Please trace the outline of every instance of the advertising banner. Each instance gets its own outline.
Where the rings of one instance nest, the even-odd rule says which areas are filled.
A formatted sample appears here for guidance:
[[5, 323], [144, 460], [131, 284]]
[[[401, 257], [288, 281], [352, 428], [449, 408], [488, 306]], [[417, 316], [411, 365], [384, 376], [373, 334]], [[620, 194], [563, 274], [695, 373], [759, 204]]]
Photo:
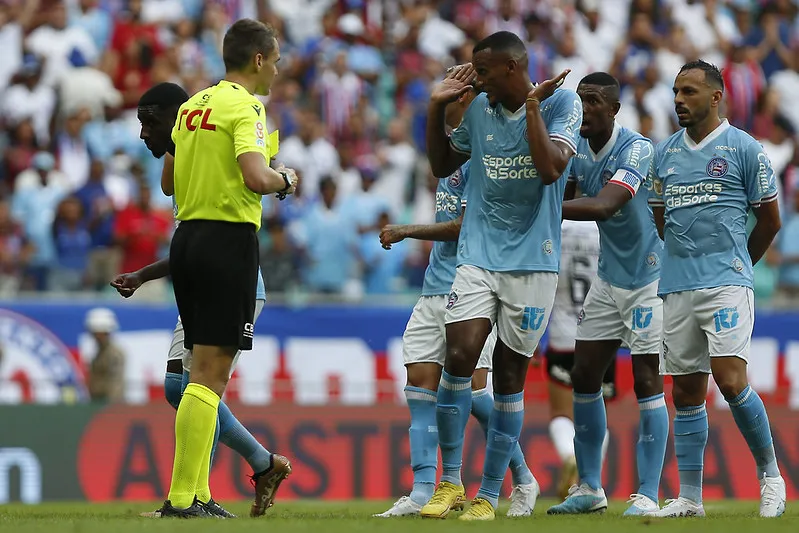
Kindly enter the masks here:
[[[242, 356], [225, 398], [248, 405], [268, 405], [279, 401], [307, 406], [335, 404], [357, 406], [404, 403], [405, 374], [400, 340], [411, 311], [408, 307], [371, 307], [331, 305], [297, 308], [267, 305], [255, 327], [254, 349]], [[91, 308], [109, 303], [14, 303], [0, 308], [0, 404], [81, 402], [88, 398], [86, 369], [96, 350], [90, 336], [85, 332], [84, 319]], [[125, 353], [125, 403], [142, 404], [163, 401], [163, 379], [166, 358], [177, 316], [174, 306], [124, 302], [111, 304], [121, 327], [113, 338]], [[751, 351], [749, 370], [751, 383], [767, 404], [799, 408], [799, 313], [758, 311]], [[543, 366], [530, 368], [526, 390], [528, 401], [544, 400], [547, 392]], [[622, 352], [617, 366], [618, 390], [621, 397], [629, 397], [633, 391], [630, 357]], [[723, 407], [723, 398], [713, 392], [710, 402]]]
[[[71, 500], [102, 501], [163, 499], [168, 490], [174, 446], [174, 411], [163, 403], [150, 406], [0, 406], [0, 502]], [[266, 408], [233, 404], [231, 409], [269, 450], [286, 455], [292, 461], [293, 473], [280, 490], [279, 499], [387, 499], [409, 493], [412, 482], [408, 443], [408, 409], [397, 406], [347, 407], [305, 407], [278, 403]], [[731, 498], [758, 499], [759, 488], [754, 461], [728, 410], [709, 409], [710, 431], [705, 460], [704, 494], [706, 499]], [[609, 405], [608, 420], [611, 440], [603, 473], [606, 493], [613, 498], [625, 499], [637, 489], [635, 446], [638, 434], [638, 410], [632, 400]], [[560, 464], [548, 437], [548, 411], [528, 406], [521, 440], [527, 461], [546, 496], [553, 496]], [[774, 406], [769, 412], [777, 455], [787, 486], [789, 500], [799, 497], [799, 412]], [[252, 497], [249, 466], [231, 451], [220, 444], [212, 470], [211, 485], [215, 499], [224, 502]], [[478, 489], [483, 463], [485, 439], [476, 421], [470, 420], [465, 444], [463, 478], [470, 496]], [[661, 490], [662, 497], [675, 497], [679, 486], [673, 442], [670, 438]], [[502, 495], [509, 495], [509, 476]]]

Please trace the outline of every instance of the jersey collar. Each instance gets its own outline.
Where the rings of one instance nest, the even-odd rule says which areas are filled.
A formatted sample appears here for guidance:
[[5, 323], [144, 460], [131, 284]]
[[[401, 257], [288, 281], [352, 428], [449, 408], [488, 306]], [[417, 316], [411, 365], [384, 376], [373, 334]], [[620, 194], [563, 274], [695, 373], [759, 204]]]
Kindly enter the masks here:
[[687, 148], [694, 151], [701, 150], [717, 138], [728, 129], [729, 129], [730, 125], [727, 119], [724, 119], [719, 126], [709, 134], [698, 144], [689, 136], [686, 129], [683, 130], [683, 141]]
[[619, 136], [621, 127], [619, 124], [614, 121], [613, 131], [611, 136], [606, 144], [602, 148], [598, 153], [594, 153], [589, 143], [587, 141], [589, 153], [592, 157], [593, 161], [599, 161], [603, 159], [613, 148]]
[[505, 108], [502, 104], [498, 104], [500, 113], [506, 118], [510, 120], [518, 120], [525, 116], [526, 112], [526, 103], [523, 103], [521, 107], [514, 112], [512, 112]]

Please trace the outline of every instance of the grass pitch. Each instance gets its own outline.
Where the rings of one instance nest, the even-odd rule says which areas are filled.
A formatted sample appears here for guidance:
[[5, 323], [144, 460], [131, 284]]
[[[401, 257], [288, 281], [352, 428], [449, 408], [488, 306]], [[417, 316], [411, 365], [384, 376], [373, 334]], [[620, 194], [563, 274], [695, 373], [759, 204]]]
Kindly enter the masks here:
[[454, 513], [446, 520], [429, 520], [416, 517], [388, 519], [372, 518], [372, 514], [386, 510], [392, 502], [357, 501], [343, 502], [279, 502], [263, 518], [255, 519], [248, 518], [249, 502], [239, 502], [226, 505], [227, 509], [243, 517], [236, 520], [157, 520], [138, 517], [139, 512], [154, 510], [160, 504], [103, 504], [65, 503], [28, 506], [15, 504], [0, 506], [0, 531], [11, 533], [85, 533], [180, 532], [203, 533], [245, 532], [350, 533], [363, 532], [388, 533], [413, 531], [417, 533], [446, 533], [478, 528], [483, 530], [497, 528], [504, 532], [611, 533], [677, 531], [719, 533], [762, 533], [799, 531], [799, 508], [788, 504], [788, 512], [779, 519], [762, 519], [757, 516], [758, 503], [751, 501], [714, 501], [705, 504], [707, 519], [646, 519], [624, 518], [620, 515], [626, 507], [623, 501], [612, 502], [607, 514], [572, 517], [546, 516], [546, 509], [556, 502], [552, 500], [539, 500], [534, 517], [523, 519], [509, 519], [504, 516], [508, 503], [502, 502], [496, 521], [489, 523], [465, 523], [455, 519], [461, 513]]

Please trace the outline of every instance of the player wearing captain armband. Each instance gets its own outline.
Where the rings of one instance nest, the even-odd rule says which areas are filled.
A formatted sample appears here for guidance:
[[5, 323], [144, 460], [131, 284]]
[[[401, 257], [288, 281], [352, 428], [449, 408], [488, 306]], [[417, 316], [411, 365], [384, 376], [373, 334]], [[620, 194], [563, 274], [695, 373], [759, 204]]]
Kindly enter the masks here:
[[567, 200], [578, 186], [585, 196], [563, 203], [564, 219], [596, 221], [600, 235], [600, 254], [597, 279], [591, 286], [579, 315], [574, 366], [571, 373], [574, 392], [575, 449], [580, 483], [571, 489], [565, 501], [549, 509], [549, 514], [570, 514], [602, 512], [607, 508], [607, 500], [601, 484], [602, 449], [607, 427], [602, 381], [620, 346], [630, 347], [633, 366], [634, 388], [640, 412], [637, 449], [638, 491], [632, 495], [625, 515], [643, 515], [658, 510], [658, 494], [669, 428], [658, 355], [661, 334], [662, 304], [657, 291], [663, 245], [656, 232], [648, 202], [647, 178], [654, 148], [649, 140], [614, 121], [620, 107], [618, 81], [609, 74], [598, 72], [587, 75], [577, 86], [584, 113], [577, 153], [570, 168]]

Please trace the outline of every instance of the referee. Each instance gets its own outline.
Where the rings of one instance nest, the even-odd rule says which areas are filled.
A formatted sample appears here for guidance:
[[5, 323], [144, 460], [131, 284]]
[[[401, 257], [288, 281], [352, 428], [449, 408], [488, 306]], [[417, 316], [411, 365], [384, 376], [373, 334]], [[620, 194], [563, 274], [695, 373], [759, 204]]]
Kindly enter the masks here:
[[196, 94], [181, 106], [172, 133], [174, 144], [174, 194], [180, 223], [172, 239], [169, 264], [175, 295], [185, 334], [184, 347], [193, 352], [191, 375], [178, 409], [175, 422], [176, 447], [169, 495], [160, 512], [161, 517], [203, 517], [208, 515], [195, 497], [198, 480], [208, 476], [219, 402], [227, 383], [233, 359], [238, 350], [251, 350], [259, 259], [257, 236], [262, 216], [261, 195], [276, 193], [282, 196], [294, 192], [298, 179], [291, 169], [272, 170], [267, 163], [276, 150], [266, 129], [265, 108], [253, 94], [267, 95], [277, 73], [276, 64], [280, 56], [276, 33], [270, 26], [245, 18], [233, 24], [224, 37], [222, 52], [227, 74], [218, 84]]

